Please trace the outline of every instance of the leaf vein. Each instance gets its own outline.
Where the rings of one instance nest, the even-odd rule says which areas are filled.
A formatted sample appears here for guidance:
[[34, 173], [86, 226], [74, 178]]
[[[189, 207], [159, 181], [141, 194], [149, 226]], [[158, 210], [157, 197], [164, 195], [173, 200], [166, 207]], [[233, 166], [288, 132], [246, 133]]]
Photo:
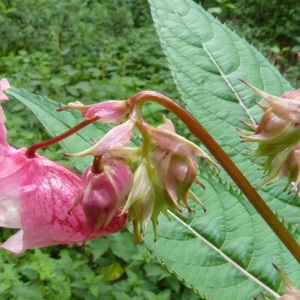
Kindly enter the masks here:
[[189, 229], [189, 231], [193, 233], [195, 237], [199, 239], [215, 251], [224, 259], [230, 264], [247, 277], [251, 280], [252, 280], [275, 297], [277, 298], [281, 297], [277, 293], [267, 286], [262, 282], [256, 278], [246, 270], [235, 262], [229, 257], [206, 239], [202, 236], [196, 231], [188, 224], [183, 221], [173, 213], [169, 211], [169, 214], [184, 226]]
[[239, 103], [248, 115], [254, 125], [256, 123], [250, 112], [243, 102], [231, 83], [222, 70], [207, 48], [206, 48], [204, 44], [202, 46], [204, 50], [207, 54], [208, 56], [216, 67], [219, 70], [220, 74], [225, 81], [228, 86], [232, 91], [237, 99]]

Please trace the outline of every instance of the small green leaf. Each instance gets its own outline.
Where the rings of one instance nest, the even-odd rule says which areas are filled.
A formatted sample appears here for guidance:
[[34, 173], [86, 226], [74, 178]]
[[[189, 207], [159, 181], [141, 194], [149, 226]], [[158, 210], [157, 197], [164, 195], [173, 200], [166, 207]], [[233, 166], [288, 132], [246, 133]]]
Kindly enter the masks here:
[[121, 265], [117, 262], [114, 262], [114, 263], [108, 266], [102, 266], [100, 273], [101, 275], [105, 276], [106, 280], [109, 281], [114, 281], [120, 278], [124, 272], [124, 270]]

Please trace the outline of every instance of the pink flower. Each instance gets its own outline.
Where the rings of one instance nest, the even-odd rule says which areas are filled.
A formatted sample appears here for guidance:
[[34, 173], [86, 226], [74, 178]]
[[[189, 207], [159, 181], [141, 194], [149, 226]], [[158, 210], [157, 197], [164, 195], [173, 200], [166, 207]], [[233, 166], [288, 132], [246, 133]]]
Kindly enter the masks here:
[[129, 167], [121, 162], [111, 158], [103, 158], [99, 160], [98, 169], [96, 173], [91, 166], [86, 169], [82, 177], [82, 182], [80, 191], [75, 204], [81, 204], [87, 220], [88, 228], [88, 234], [92, 234], [99, 229], [106, 229], [122, 204], [123, 204], [127, 197], [132, 186], [133, 175]]
[[[77, 195], [78, 190], [81, 186], [81, 179], [79, 175], [67, 168], [39, 155], [32, 158], [26, 157], [26, 148], [16, 149], [8, 144], [6, 140], [5, 116], [1, 108], [0, 116], [0, 227], [19, 228], [21, 229], [0, 246], [0, 247], [9, 250], [13, 252], [20, 253], [30, 248], [35, 248], [58, 244], [71, 244], [84, 242], [88, 235], [88, 227], [82, 207], [80, 206], [75, 207], [69, 215], [68, 211]], [[87, 238], [93, 238], [113, 233], [122, 229], [125, 226], [126, 216], [118, 217], [118, 212], [115, 216], [111, 216], [111, 221], [105, 229], [99, 229]], [[0, 92], [9, 87], [6, 82], [1, 81]], [[8, 100], [4, 96], [0, 94], [0, 101]]]
[[83, 118], [87, 119], [92, 119], [95, 117], [99, 117], [99, 121], [102, 123], [120, 123], [125, 115], [129, 113], [129, 107], [125, 101], [109, 100], [110, 101], [101, 102], [96, 104], [88, 105], [84, 105], [78, 101], [69, 103], [58, 111], [69, 109], [76, 109], [81, 111]]

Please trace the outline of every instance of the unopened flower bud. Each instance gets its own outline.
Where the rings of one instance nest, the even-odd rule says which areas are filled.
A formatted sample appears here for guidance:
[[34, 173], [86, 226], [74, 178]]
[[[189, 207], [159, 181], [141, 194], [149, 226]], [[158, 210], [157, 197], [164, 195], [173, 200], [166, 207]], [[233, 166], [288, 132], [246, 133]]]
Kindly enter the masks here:
[[[140, 224], [143, 229], [144, 234], [146, 230], [150, 220], [154, 221], [154, 225], [157, 220], [153, 220], [153, 211], [155, 203], [155, 191], [151, 182], [149, 178], [146, 164], [141, 163], [135, 172], [134, 175], [132, 188], [129, 194], [125, 205], [123, 209], [123, 213], [128, 210], [128, 221], [135, 221]], [[140, 235], [136, 227], [134, 231], [135, 238], [135, 242], [138, 243], [140, 242]]]
[[94, 171], [92, 166], [89, 166], [85, 171], [82, 177], [82, 185], [77, 198], [75, 205], [78, 204], [82, 205], [87, 221], [88, 227], [88, 236], [100, 228], [105, 228], [110, 222], [129, 194], [132, 184], [132, 173], [128, 166], [121, 162], [110, 158], [100, 159], [97, 172]]
[[126, 103], [126, 101], [110, 100], [108, 101], [102, 102], [95, 104], [89, 105], [85, 105], [78, 101], [69, 103], [65, 106], [59, 109], [59, 111], [70, 109], [76, 109], [81, 111], [83, 118], [88, 119], [86, 120], [92, 119], [98, 116], [101, 123], [120, 123], [125, 115], [129, 113], [129, 107]]
[[199, 184], [204, 187], [198, 180], [196, 176], [197, 172], [198, 165], [190, 157], [177, 154], [170, 151], [157, 148], [152, 155], [152, 160], [155, 167], [161, 183], [168, 196], [166, 200], [170, 199], [172, 203], [168, 203], [169, 206], [181, 211], [180, 205], [187, 208], [191, 211], [187, 201], [188, 198], [195, 200], [202, 206], [202, 203], [194, 197], [189, 197], [189, 191], [191, 186], [194, 182]]

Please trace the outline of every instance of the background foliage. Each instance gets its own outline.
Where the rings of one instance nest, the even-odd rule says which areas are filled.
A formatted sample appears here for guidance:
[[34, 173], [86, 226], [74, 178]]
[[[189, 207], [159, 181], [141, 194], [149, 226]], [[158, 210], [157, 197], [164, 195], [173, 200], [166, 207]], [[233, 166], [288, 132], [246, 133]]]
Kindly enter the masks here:
[[[2, 40], [0, 47], [0, 76], [8, 78], [11, 83], [35, 93], [45, 95], [64, 103], [78, 99], [85, 103], [97, 102], [101, 99], [123, 99], [140, 90], [147, 89], [157, 90], [179, 101], [179, 97], [173, 83], [150, 17], [148, 3], [142, 0], [86, 1], [55, 1], [14, 0], [0, 2], [0, 32]], [[0, 299], [13, 299], [21, 296], [25, 299], [52, 299], [55, 294], [61, 299], [152, 299], [188, 299], [199, 298], [190, 289], [186, 289], [178, 280], [163, 269], [142, 246], [132, 246], [132, 237], [126, 232], [89, 242], [84, 250], [79, 246], [61, 246], [29, 251], [21, 255], [14, 255], [1, 250]], [[295, 54], [300, 43], [296, 26], [300, 8], [291, 1], [279, 10], [280, 1], [253, 1], [253, 6], [247, 1], [241, 11], [241, 1], [221, 1], [203, 1], [203, 6], [216, 15], [229, 26], [261, 48], [292, 82], [299, 83], [299, 68], [296, 64]], [[46, 134], [34, 117], [28, 117], [29, 113], [21, 104], [12, 101], [5, 104], [10, 142], [17, 147], [27, 146], [37, 139], [46, 139]], [[43, 153], [50, 158], [61, 157], [59, 148], [50, 148]], [[156, 106], [150, 106], [146, 112], [156, 121]], [[6, 239], [11, 232], [2, 230], [2, 240]], [[284, 19], [288, 20], [282, 26], [278, 26]]]

